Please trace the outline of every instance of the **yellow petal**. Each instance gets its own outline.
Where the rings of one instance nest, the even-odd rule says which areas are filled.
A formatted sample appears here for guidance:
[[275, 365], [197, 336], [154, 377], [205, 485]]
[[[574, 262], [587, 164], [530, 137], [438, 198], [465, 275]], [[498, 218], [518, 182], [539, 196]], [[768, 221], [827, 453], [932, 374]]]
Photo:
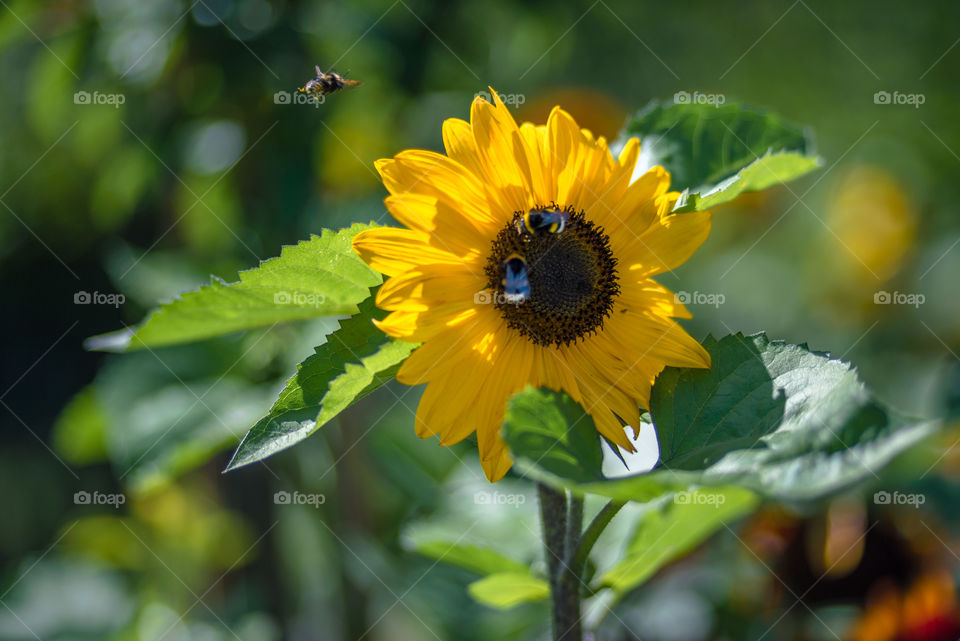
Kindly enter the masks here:
[[711, 226], [711, 217], [709, 212], [689, 212], [691, 213], [670, 214], [661, 218], [626, 246], [621, 253], [621, 277], [637, 280], [671, 270], [684, 263], [708, 237]]
[[442, 128], [442, 137], [447, 155], [461, 164], [476, 176], [482, 176], [484, 171], [480, 161], [471, 125], [466, 121], [456, 118], [450, 118], [444, 121]]
[[399, 274], [425, 264], [444, 264], [457, 266], [472, 265], [479, 261], [479, 252], [473, 252], [463, 257], [459, 257], [448, 251], [427, 244], [428, 237], [420, 231], [384, 227], [364, 231], [356, 235], [352, 243], [354, 249], [367, 264], [374, 269], [388, 275]]
[[676, 294], [662, 285], [651, 279], [646, 279], [636, 282], [631, 279], [621, 279], [621, 292], [617, 300], [618, 307], [615, 307], [614, 316], [618, 313], [624, 313], [624, 309], [639, 312], [646, 311], [668, 317], [690, 319], [692, 315], [678, 298]]
[[513, 134], [518, 131], [518, 127], [506, 107], [501, 104], [492, 105], [478, 96], [471, 105], [471, 124], [481, 165], [486, 179], [500, 192], [505, 210], [500, 212], [501, 219], [506, 220], [512, 212], [527, 210], [532, 203], [530, 195], [524, 184], [522, 174], [513, 151]]
[[505, 445], [501, 444], [500, 446], [489, 459], [480, 461], [489, 482], [494, 483], [502, 479], [511, 467], [513, 462], [508, 450]]
[[438, 304], [448, 302], [466, 302], [472, 300], [476, 293], [484, 289], [487, 284], [481, 269], [462, 265], [423, 265], [389, 278], [377, 292], [376, 305], [385, 310], [425, 311]]
[[[478, 380], [487, 366], [494, 361], [502, 346], [495, 341], [499, 328], [504, 323], [495, 310], [485, 310], [479, 306], [474, 316], [459, 325], [438, 333], [411, 354], [400, 368], [396, 376], [398, 381], [407, 385], [421, 384], [442, 375], [451, 368], [467, 366], [467, 370], [478, 376]], [[485, 368], [478, 372], [475, 368]]]
[[381, 159], [374, 164], [380, 173], [386, 188], [393, 194], [415, 193], [437, 198], [460, 210], [466, 215], [488, 223], [498, 220], [491, 212], [487, 201], [485, 188], [477, 177], [456, 161], [435, 152], [420, 150], [407, 150], [398, 154], [392, 159]]
[[441, 331], [463, 326], [476, 316], [477, 312], [472, 301], [457, 301], [459, 302], [438, 304], [425, 311], [394, 311], [381, 321], [373, 320], [376, 326], [389, 336], [411, 342], [424, 342], [432, 338]]
[[489, 248], [490, 241], [499, 230], [499, 224], [494, 224], [488, 220], [481, 220], [464, 214], [461, 208], [454, 207], [448, 201], [425, 195], [408, 193], [388, 196], [384, 202], [391, 215], [406, 226], [426, 234], [431, 244], [461, 256], [473, 253], [485, 253]]

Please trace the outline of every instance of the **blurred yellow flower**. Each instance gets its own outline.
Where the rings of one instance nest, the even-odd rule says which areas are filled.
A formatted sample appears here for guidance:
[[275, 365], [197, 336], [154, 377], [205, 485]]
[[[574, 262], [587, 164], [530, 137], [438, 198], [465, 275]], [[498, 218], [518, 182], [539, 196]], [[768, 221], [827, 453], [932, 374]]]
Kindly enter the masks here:
[[849, 250], [841, 252], [841, 257], [855, 269], [865, 266], [881, 280], [887, 280], [899, 271], [905, 255], [914, 242], [916, 216], [908, 197], [898, 180], [886, 171], [877, 167], [862, 165], [849, 170], [838, 182], [835, 193], [828, 206], [828, 225]]

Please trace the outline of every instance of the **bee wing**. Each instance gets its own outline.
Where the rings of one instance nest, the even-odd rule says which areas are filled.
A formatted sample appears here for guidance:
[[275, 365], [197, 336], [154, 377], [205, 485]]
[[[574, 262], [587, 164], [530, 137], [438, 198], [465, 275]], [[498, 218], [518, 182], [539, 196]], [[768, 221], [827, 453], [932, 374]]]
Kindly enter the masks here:
[[315, 69], [317, 78], [319, 78], [323, 76], [324, 75], [323, 73], [320, 69], [318, 65], [315, 65]]
[[347, 88], [351, 88], [359, 86], [363, 84], [363, 82], [358, 80], [348, 79], [342, 79], [343, 86]]

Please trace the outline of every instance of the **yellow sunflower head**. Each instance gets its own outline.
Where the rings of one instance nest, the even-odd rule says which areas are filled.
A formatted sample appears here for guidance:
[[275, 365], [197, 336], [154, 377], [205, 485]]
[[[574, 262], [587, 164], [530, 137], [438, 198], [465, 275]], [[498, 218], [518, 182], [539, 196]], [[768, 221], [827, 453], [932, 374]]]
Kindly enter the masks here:
[[378, 326], [391, 337], [422, 344], [400, 368], [396, 378], [406, 385], [427, 384], [416, 415], [416, 433], [422, 437], [438, 435], [442, 445], [451, 445], [476, 432], [482, 466], [491, 482], [501, 479], [512, 463], [499, 432], [508, 398], [528, 385], [566, 392], [591, 415], [600, 434], [629, 451], [634, 449], [622, 425], [639, 426], [639, 407], [648, 407], [651, 385], [664, 366], [709, 367], [709, 354], [672, 319], [691, 317], [670, 291], [651, 278], [683, 263], [710, 234], [709, 212], [670, 214], [680, 193], [668, 191], [671, 177], [659, 166], [634, 179], [640, 144], [631, 138], [616, 159], [604, 139], [580, 128], [568, 113], [555, 106], [546, 125], [518, 124], [491, 88], [494, 104], [477, 97], [471, 105], [471, 122], [450, 118], [442, 124], [446, 155], [424, 150], [406, 150], [376, 165], [389, 192], [385, 206], [406, 228], [377, 228], [357, 235], [352, 246], [369, 265], [389, 277], [377, 293], [376, 305], [391, 312]]

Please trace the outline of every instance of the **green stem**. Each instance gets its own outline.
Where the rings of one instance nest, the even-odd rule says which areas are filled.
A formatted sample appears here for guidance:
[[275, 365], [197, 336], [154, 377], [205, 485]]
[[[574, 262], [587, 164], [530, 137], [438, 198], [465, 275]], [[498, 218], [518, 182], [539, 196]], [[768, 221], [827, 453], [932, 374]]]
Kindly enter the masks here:
[[571, 560], [579, 546], [583, 527], [583, 512], [584, 502], [582, 497], [577, 497], [568, 492], [568, 513], [566, 529], [564, 562], [570, 570]]
[[613, 518], [624, 506], [625, 502], [611, 500], [599, 512], [581, 536], [579, 545], [569, 564], [571, 571], [580, 577], [592, 549], [598, 538]]
[[542, 531], [551, 592], [553, 640], [558, 641], [582, 641], [580, 603], [580, 575], [572, 571], [569, 563], [568, 542], [579, 539], [579, 532], [582, 521], [582, 499], [572, 498], [569, 503], [566, 495], [543, 484], [538, 484]]

